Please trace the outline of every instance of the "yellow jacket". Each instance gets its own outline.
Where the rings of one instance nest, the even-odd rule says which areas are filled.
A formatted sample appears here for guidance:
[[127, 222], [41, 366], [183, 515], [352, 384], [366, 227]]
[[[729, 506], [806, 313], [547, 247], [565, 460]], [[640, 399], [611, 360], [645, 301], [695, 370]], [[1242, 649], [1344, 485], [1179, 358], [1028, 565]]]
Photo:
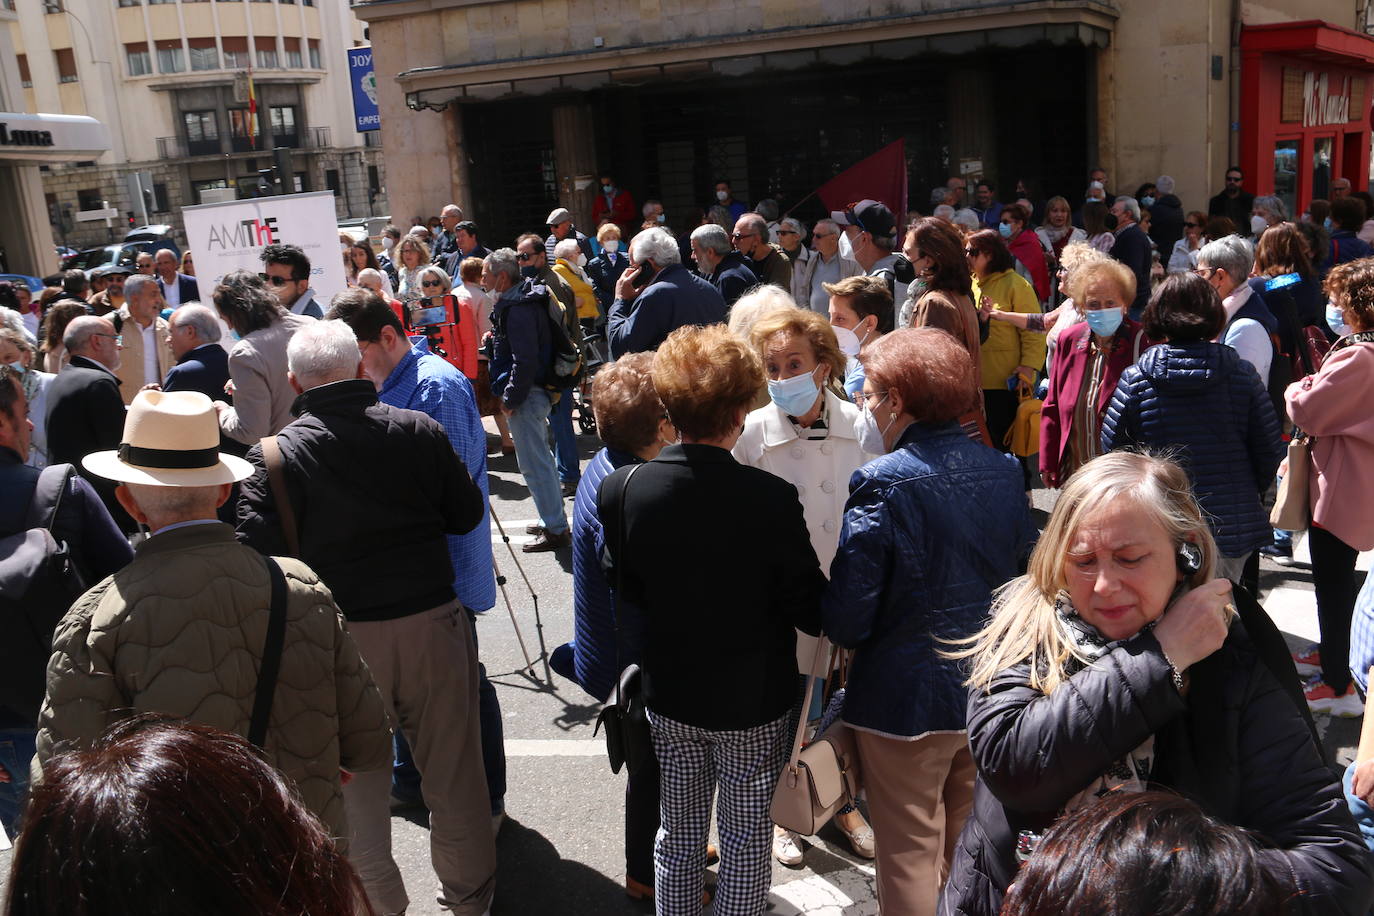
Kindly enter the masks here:
[[594, 319], [599, 317], [599, 309], [594, 289], [583, 271], [562, 258], [557, 258], [552, 268], [572, 289], [576, 303], [577, 315], [579, 319]]
[[122, 338], [120, 367], [115, 373], [120, 381], [120, 391], [125, 404], [129, 404], [145, 384], [162, 382], [167, 373], [176, 362], [168, 340], [168, 322], [159, 316], [154, 319], [153, 334], [157, 351], [157, 364], [159, 375], [155, 378], [144, 378], [144, 339], [141, 327], [131, 316], [126, 302], [115, 314], [119, 316], [119, 331]]
[[[1007, 322], [991, 320], [988, 337], [981, 347], [981, 365], [982, 385], [984, 389], [1006, 390], [1007, 380], [1021, 364], [1038, 369], [1043, 366], [1046, 355], [1045, 333], [1021, 330]], [[995, 309], [1008, 312], [1041, 313], [1040, 303], [1032, 286], [1012, 269], [991, 276], [981, 283], [974, 276], [972, 294], [975, 304], [980, 304], [983, 295], [992, 300]]]

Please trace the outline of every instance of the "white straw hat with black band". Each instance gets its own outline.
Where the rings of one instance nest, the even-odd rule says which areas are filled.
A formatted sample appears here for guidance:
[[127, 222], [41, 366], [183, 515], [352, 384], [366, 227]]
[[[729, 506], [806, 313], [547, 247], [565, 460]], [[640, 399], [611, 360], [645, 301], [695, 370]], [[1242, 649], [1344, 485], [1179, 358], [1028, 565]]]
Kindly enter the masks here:
[[92, 453], [82, 460], [83, 467], [96, 475], [121, 482], [155, 486], [184, 487], [210, 486], [239, 481], [253, 474], [253, 466], [243, 459], [219, 452], [220, 432], [217, 414], [210, 399], [201, 392], [166, 392], [152, 390], [139, 392], [128, 408], [121, 444], [117, 450]]

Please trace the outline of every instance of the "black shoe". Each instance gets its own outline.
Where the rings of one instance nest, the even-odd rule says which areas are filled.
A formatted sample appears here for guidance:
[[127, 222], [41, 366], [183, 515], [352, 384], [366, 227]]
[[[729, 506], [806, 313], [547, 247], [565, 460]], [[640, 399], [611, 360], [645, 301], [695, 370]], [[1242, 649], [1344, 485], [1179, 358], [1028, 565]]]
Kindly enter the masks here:
[[528, 553], [547, 552], [571, 546], [572, 539], [570, 530], [554, 533], [544, 530], [532, 541], [521, 546], [522, 551]]
[[564, 482], [561, 484], [562, 496], [571, 498], [575, 496], [579, 485], [579, 481], [573, 481], [569, 482]]
[[1266, 557], [1276, 563], [1286, 566], [1291, 565], [1293, 561], [1291, 544], [1283, 545], [1275, 544], [1271, 544], [1260, 548], [1259, 553], [1262, 557]]
[[525, 531], [526, 535], [539, 535], [546, 529], [540, 524], [533, 524], [526, 526]]

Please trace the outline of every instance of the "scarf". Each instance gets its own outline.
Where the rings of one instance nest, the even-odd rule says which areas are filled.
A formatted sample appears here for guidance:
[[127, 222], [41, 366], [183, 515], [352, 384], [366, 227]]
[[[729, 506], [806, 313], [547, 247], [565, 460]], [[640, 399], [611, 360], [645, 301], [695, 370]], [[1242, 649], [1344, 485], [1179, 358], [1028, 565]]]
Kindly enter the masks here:
[[[1093, 802], [1112, 791], [1144, 792], [1154, 763], [1154, 735], [1122, 758], [1116, 761], [1065, 804], [1062, 813], [1069, 813]], [[1099, 631], [1080, 617], [1065, 593], [1060, 593], [1055, 604], [1055, 615], [1062, 634], [1068, 641], [1075, 657], [1091, 665], [1124, 641], [1107, 641]]]

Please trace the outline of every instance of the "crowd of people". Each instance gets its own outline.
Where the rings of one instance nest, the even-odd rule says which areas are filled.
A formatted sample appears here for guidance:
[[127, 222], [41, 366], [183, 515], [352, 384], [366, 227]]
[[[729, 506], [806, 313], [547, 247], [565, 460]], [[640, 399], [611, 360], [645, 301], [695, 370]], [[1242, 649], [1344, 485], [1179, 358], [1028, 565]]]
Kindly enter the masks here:
[[[1278, 198], [1252, 198], [1235, 168], [1206, 211], [1185, 211], [1167, 175], [1118, 197], [1094, 169], [1079, 209], [1018, 180], [1015, 199], [999, 201], [993, 184], [951, 179], [903, 227], [887, 204], [865, 198], [807, 226], [767, 199], [750, 209], [723, 180], [692, 231], [674, 235], [658, 200], [642, 204], [605, 174], [585, 235], [568, 209], [493, 251], [458, 205], [372, 244], [340, 237], [348, 289], [317, 300], [305, 252], [279, 243], [206, 289], [166, 250], [136, 268], [66, 273], [52, 296], [0, 285], [0, 561], [30, 589], [24, 602], [0, 597], [28, 626], [0, 655], [13, 675], [0, 697], [0, 821], [17, 840], [6, 913], [80, 912], [69, 902], [108, 882], [128, 907], [160, 912], [399, 914], [411, 903], [391, 850], [391, 804], [425, 806], [440, 906], [474, 916], [491, 911], [506, 784], [500, 705], [479, 658], [474, 616], [496, 604], [488, 500], [488, 455], [512, 455], [538, 512], [525, 552], [571, 551], [573, 632], [549, 663], [600, 703], [619, 699], [626, 667], [636, 665], [650, 734], [625, 790], [625, 892], [665, 914], [762, 914], [775, 861], [803, 865], [811, 841], [774, 821], [770, 806], [793, 744], [843, 732], [853, 742], [856, 786], [832, 820], [855, 856], [874, 860], [883, 913], [1218, 912], [1366, 913], [1374, 899], [1374, 726], [1341, 781], [1325, 760], [1312, 715], [1359, 716], [1374, 657], [1374, 588], [1357, 588], [1356, 555], [1374, 546], [1374, 424], [1361, 401], [1374, 372], [1374, 207], [1346, 183], [1293, 221]], [[1257, 599], [1260, 556], [1291, 563], [1293, 531], [1271, 528], [1267, 493], [1284, 477], [1308, 497], [1304, 520], [1322, 641], [1293, 654]], [[1040, 531], [1028, 497], [1037, 485], [1060, 490]], [[574, 417], [605, 446], [582, 461]], [[245, 822], [234, 799], [263, 798]]]

